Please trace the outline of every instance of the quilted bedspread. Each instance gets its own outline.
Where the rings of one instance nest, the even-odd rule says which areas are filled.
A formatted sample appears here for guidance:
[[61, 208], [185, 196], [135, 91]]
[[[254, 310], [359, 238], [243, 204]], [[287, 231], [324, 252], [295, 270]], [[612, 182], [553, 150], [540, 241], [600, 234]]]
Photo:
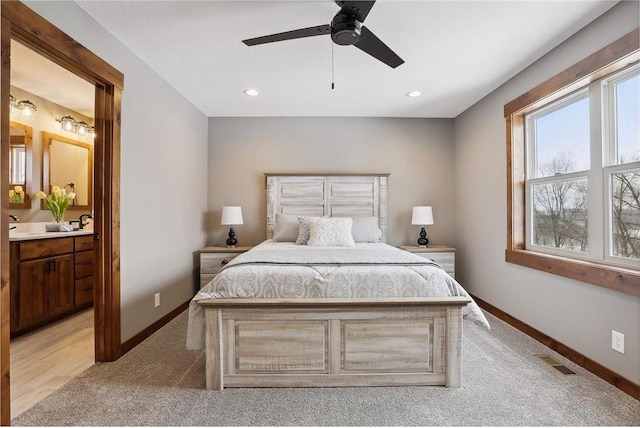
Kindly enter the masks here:
[[[197, 302], [204, 299], [231, 298], [379, 298], [404, 297], [468, 296], [467, 292], [437, 264], [419, 256], [382, 243], [359, 243], [354, 247], [314, 247], [285, 242], [274, 242], [269, 240], [238, 256], [220, 270], [213, 280], [200, 290], [190, 303], [187, 342], [187, 349], [202, 349], [204, 345], [204, 311]], [[489, 323], [474, 301], [463, 307], [463, 316], [488, 329]]]

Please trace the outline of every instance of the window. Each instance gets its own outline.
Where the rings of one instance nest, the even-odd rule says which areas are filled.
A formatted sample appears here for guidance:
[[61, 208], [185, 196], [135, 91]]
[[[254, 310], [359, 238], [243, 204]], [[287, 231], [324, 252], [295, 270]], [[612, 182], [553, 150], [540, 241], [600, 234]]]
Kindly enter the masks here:
[[[632, 267], [640, 262], [640, 158], [639, 111], [640, 97], [640, 67], [635, 66], [593, 82], [586, 88], [561, 98], [525, 114], [526, 174], [525, 203], [527, 212], [525, 249], [567, 257]], [[589, 219], [595, 223], [590, 230]], [[601, 187], [598, 182], [608, 183]]]
[[622, 38], [514, 100], [506, 105], [508, 160], [508, 195], [509, 215], [506, 260], [511, 262], [634, 294], [640, 295], [640, 71], [639, 30], [635, 30]]

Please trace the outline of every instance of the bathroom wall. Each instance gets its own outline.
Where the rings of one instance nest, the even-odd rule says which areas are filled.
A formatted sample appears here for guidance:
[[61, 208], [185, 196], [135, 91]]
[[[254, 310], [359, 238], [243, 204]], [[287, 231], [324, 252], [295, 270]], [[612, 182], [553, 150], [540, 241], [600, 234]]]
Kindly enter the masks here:
[[[41, 201], [35, 196], [38, 191], [43, 190], [42, 181], [42, 164], [43, 156], [42, 131], [47, 132], [87, 144], [93, 145], [93, 135], [82, 136], [62, 129], [60, 123], [56, 120], [65, 115], [70, 115], [78, 121], [82, 120], [91, 125], [93, 124], [93, 119], [42, 98], [34, 94], [11, 85], [11, 93], [17, 101], [28, 100], [37, 105], [37, 110], [30, 119], [26, 119], [20, 110], [15, 110], [10, 117], [11, 121], [31, 127], [33, 136], [32, 145], [31, 193], [31, 209], [16, 209], [12, 208], [8, 211], [19, 218], [21, 222], [44, 222], [51, 221], [52, 217], [50, 212], [46, 207], [41, 209]], [[91, 212], [86, 210], [68, 210], [63, 219], [67, 221], [78, 218], [82, 214]], [[67, 183], [51, 183], [57, 185], [62, 186]], [[48, 191], [46, 184], [44, 191]]]

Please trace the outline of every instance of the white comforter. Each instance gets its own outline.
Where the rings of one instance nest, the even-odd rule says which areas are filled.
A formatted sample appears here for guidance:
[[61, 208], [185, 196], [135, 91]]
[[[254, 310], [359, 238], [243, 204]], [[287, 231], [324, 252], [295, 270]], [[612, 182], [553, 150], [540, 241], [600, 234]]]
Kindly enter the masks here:
[[[468, 296], [465, 290], [437, 264], [416, 255], [385, 244], [359, 243], [354, 247], [315, 247], [283, 242], [274, 242], [269, 240], [238, 256], [222, 269], [211, 282], [201, 289], [190, 302], [187, 341], [187, 349], [202, 349], [204, 345], [204, 311], [197, 302], [204, 299], [231, 298], [351, 298]], [[472, 301], [463, 310], [463, 316], [487, 328], [489, 324], [476, 303]]]

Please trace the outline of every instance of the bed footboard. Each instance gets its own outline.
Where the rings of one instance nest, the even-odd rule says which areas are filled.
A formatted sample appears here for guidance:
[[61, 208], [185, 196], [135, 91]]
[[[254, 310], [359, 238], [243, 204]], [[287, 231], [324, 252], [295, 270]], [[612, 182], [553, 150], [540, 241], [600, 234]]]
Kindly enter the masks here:
[[439, 385], [459, 388], [461, 381], [462, 309], [470, 300], [465, 297], [409, 298], [345, 300], [333, 299], [214, 299], [200, 302], [206, 313], [206, 388], [216, 390], [226, 387], [322, 387], [347, 386]]

